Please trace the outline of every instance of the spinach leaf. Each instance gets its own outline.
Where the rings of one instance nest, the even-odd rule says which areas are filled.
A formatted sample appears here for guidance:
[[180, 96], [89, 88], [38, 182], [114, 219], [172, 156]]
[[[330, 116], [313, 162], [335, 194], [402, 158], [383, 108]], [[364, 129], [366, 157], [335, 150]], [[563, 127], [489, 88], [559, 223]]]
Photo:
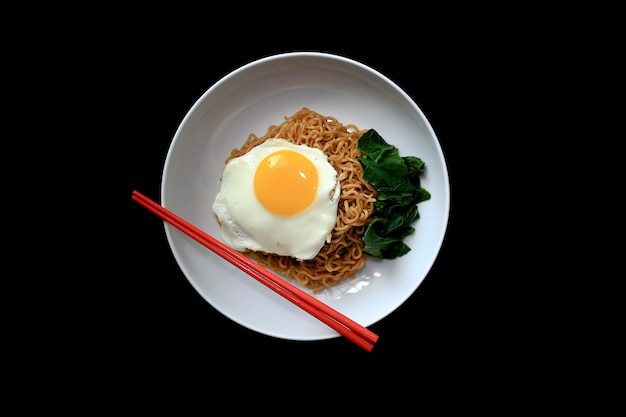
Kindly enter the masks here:
[[357, 159], [364, 167], [363, 180], [375, 187], [378, 193], [377, 200], [374, 204], [375, 212], [373, 221], [368, 224], [363, 239], [365, 243], [364, 251], [372, 257], [383, 259], [392, 259], [407, 254], [411, 250], [403, 241], [405, 237], [411, 234], [416, 230], [410, 225], [419, 218], [418, 203], [428, 200], [431, 196], [429, 192], [421, 186], [421, 177], [425, 172], [425, 162], [418, 157], [414, 156], [401, 157], [398, 148], [389, 144], [374, 129], [370, 129], [358, 139], [357, 147], [363, 154]]

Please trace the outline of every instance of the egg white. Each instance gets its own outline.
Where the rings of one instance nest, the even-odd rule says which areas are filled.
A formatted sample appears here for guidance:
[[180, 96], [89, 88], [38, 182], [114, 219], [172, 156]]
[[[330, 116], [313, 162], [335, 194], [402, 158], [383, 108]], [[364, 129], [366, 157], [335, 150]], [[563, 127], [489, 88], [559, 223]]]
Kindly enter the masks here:
[[[293, 257], [302, 260], [310, 259], [316, 256], [325, 243], [329, 242], [336, 222], [340, 191], [340, 183], [337, 179], [337, 172], [328, 161], [327, 156], [319, 149], [294, 144], [284, 139], [267, 139], [264, 143], [253, 148], [246, 154], [230, 160], [224, 167], [220, 181], [220, 189], [214, 201], [212, 208], [220, 223], [220, 231], [223, 242], [238, 251], [249, 249]], [[307, 157], [315, 166], [318, 172], [318, 186], [314, 200], [306, 209], [294, 215], [286, 216], [277, 215], [266, 210], [257, 199], [254, 190], [254, 175], [259, 164], [267, 155], [283, 149], [290, 149], [298, 152]]]

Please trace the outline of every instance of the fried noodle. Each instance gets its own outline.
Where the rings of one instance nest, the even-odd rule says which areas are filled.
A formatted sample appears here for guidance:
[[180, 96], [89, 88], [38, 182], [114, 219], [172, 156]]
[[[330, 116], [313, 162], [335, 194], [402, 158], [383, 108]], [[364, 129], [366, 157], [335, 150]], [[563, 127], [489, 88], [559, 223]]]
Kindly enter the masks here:
[[332, 232], [331, 241], [323, 246], [317, 256], [309, 260], [298, 260], [294, 258], [261, 252], [246, 251], [245, 254], [270, 269], [305, 286], [315, 292], [338, 283], [346, 278], [355, 278], [357, 271], [365, 265], [367, 256], [363, 251], [364, 244], [362, 236], [373, 212], [377, 194], [376, 189], [362, 180], [363, 168], [356, 158], [362, 154], [357, 148], [357, 140], [365, 131], [352, 124], [343, 125], [336, 118], [322, 115], [304, 107], [278, 125], [271, 125], [263, 136], [250, 134], [242, 147], [233, 149], [226, 161], [246, 154], [249, 150], [271, 138], [283, 138], [295, 144], [302, 144], [321, 149], [328, 157], [329, 162], [336, 169], [341, 185], [341, 190], [336, 223]]

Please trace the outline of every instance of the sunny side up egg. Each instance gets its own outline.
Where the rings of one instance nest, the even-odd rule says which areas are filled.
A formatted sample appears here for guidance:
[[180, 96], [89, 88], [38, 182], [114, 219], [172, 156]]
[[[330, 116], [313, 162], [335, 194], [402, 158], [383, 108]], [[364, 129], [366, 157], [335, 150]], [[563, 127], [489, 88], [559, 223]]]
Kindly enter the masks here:
[[239, 251], [248, 249], [306, 260], [315, 257], [325, 243], [329, 242], [336, 222], [340, 191], [340, 184], [337, 178], [337, 173], [322, 150], [303, 145], [294, 144], [284, 139], [275, 138], [267, 140], [244, 155], [229, 160], [222, 172], [219, 191], [214, 201], [212, 208], [219, 221], [222, 240], [229, 246]]

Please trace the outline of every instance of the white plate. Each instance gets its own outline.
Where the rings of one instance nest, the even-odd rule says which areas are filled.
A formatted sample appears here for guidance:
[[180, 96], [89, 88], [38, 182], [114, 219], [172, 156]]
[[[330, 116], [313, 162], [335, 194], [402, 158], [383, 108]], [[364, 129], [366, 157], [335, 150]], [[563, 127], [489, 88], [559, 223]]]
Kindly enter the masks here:
[[[218, 81], [201, 96], [184, 118], [174, 136], [165, 161], [161, 189], [162, 205], [219, 239], [219, 229], [211, 207], [219, 188], [219, 179], [226, 158], [232, 148], [241, 146], [251, 132], [263, 136], [270, 124], [277, 124], [303, 107], [328, 116], [333, 116], [343, 124], [356, 124], [360, 129], [373, 128], [389, 143], [398, 147], [401, 155], [419, 156], [425, 162], [426, 171], [421, 184], [431, 193], [431, 199], [418, 205], [420, 217], [414, 224], [416, 231], [404, 241], [413, 249], [401, 258], [381, 261], [370, 258], [358, 277], [318, 293], [316, 297], [364, 326], [369, 326], [391, 313], [412, 295], [429, 272], [440, 250], [448, 223], [450, 196], [447, 166], [437, 137], [424, 114], [407, 94], [388, 78], [368, 66], [345, 57], [315, 52], [294, 52], [265, 57], [239, 68]], [[338, 333], [247, 275], [167, 223], [164, 229], [174, 256], [184, 274], [200, 295], [216, 309], [234, 322], [265, 335], [292, 340], [320, 340], [338, 337]]]

